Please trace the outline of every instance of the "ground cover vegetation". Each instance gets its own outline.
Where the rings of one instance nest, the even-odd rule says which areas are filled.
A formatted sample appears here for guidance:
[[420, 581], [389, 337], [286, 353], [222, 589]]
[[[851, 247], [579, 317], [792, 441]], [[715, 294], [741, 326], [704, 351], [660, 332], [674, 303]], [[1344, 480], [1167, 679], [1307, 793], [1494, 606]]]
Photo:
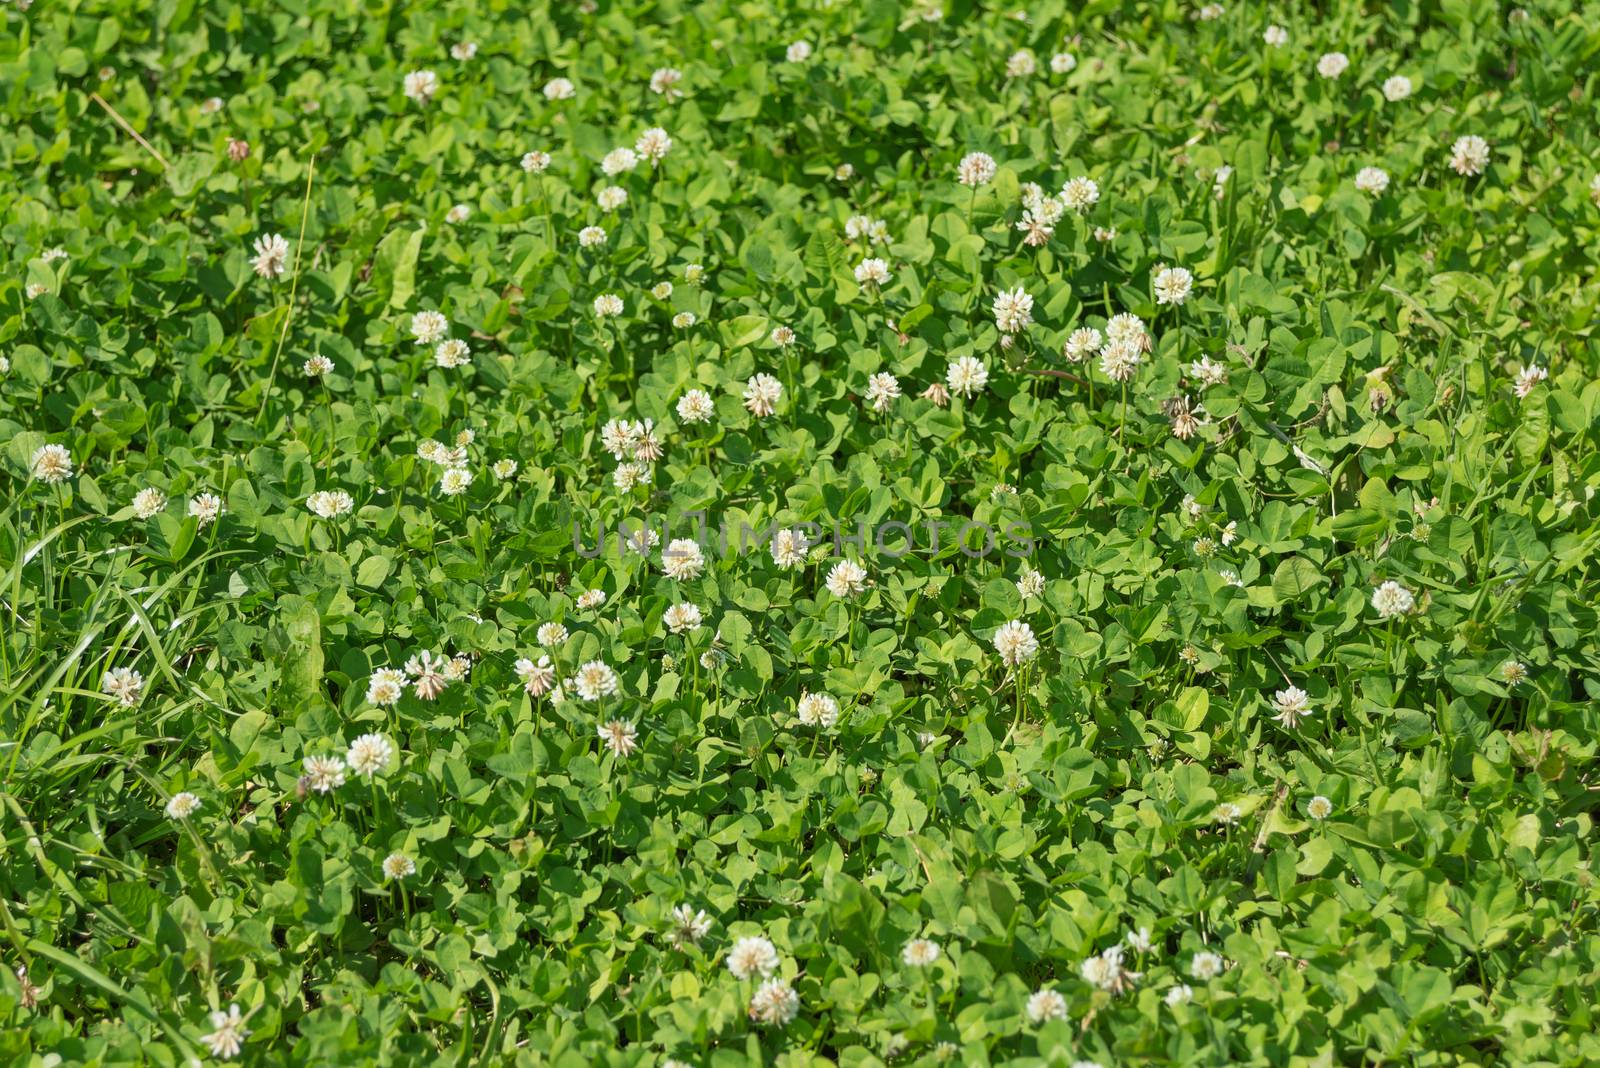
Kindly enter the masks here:
[[1573, 1065], [1598, 1063], [1593, 801], [1600, 690], [1596, 235], [1600, 235], [1600, 11], [1554, 3], [1090, 4], [613, 2], [427, 5], [366, 0], [9, 2], [0, 9], [0, 481], [0, 1054], [8, 1064], [517, 1065]]

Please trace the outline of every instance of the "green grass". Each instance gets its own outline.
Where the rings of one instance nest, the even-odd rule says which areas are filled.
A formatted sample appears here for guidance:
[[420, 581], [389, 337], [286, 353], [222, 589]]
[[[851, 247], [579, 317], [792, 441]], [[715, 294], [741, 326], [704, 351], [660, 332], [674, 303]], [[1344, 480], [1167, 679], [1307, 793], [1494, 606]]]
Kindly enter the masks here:
[[[1600, 722], [1600, 399], [1595, 248], [1600, 236], [1600, 20], [1580, 5], [1314, 5], [1042, 4], [1011, 12], [951, 3], [937, 20], [896, 4], [356, 5], [37, 2], [0, 8], [0, 482], [0, 1057], [10, 1064], [172, 1065], [233, 1058], [220, 1016], [239, 1007], [243, 1064], [736, 1065], [1581, 1065], [1599, 1062], [1593, 781]], [[392, 759], [323, 792], [306, 758], [347, 758], [362, 735], [383, 736]], [[1100, 194], [1030, 246], [1023, 213], [1084, 175]], [[1133, 314], [1150, 344], [1069, 358], [1069, 338]], [[469, 354], [450, 368], [412, 334], [418, 312], [438, 311]], [[666, 157], [607, 177], [601, 161], [658, 127], [673, 140]], [[669, 572], [663, 552], [705, 518], [704, 568]], [[821, 535], [787, 568], [755, 532]], [[929, 399], [969, 357], [983, 366], [981, 389]], [[1021, 289], [1030, 321], [1000, 333], [995, 298]], [[744, 403], [756, 374], [783, 386], [770, 416]], [[981, 151], [997, 168], [976, 187], [957, 182], [959, 161]], [[257, 239], [280, 234], [282, 272], [253, 270]], [[664, 533], [647, 558], [616, 543], [644, 522]], [[1184, 300], [1157, 299], [1164, 266], [1191, 274]], [[616, 420], [651, 421], [653, 445], [616, 441]], [[68, 450], [71, 475], [45, 479], [44, 445]], [[680, 905], [706, 924], [699, 940], [677, 937]], [[710, 397], [704, 423], [678, 407], [691, 388]], [[327, 491], [349, 494], [348, 514], [312, 513]], [[416, 70], [437, 73], [426, 102], [404, 92]], [[914, 938], [939, 946], [925, 968], [902, 956]], [[538, 690], [545, 655], [564, 699]], [[758, 936], [775, 958], [745, 975]]]

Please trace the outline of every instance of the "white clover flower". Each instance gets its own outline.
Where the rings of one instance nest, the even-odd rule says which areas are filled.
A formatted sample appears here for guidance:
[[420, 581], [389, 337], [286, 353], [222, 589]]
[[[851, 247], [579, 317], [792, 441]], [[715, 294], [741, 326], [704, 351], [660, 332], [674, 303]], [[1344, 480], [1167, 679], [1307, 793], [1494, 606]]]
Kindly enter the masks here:
[[1070, 73], [1077, 65], [1077, 61], [1074, 55], [1070, 53], [1063, 52], [1052, 55], [1050, 62], [1050, 68], [1053, 73], [1060, 74]]
[[465, 492], [470, 486], [473, 480], [473, 474], [469, 469], [458, 467], [450, 467], [445, 470], [440, 479], [439, 492], [446, 496], [456, 496]]
[[673, 292], [673, 285], [669, 280], [660, 282], [650, 290], [651, 296], [658, 301], [665, 301], [669, 299]]
[[602, 188], [596, 195], [596, 202], [601, 209], [608, 212], [614, 211], [624, 205], [628, 199], [627, 191], [620, 186], [613, 185]]
[[461, 203], [453, 206], [448, 210], [445, 216], [446, 223], [454, 225], [467, 221], [471, 214], [471, 209], [469, 205]]
[[602, 590], [597, 588], [585, 591], [577, 595], [575, 603], [580, 610], [590, 610], [600, 607], [606, 600], [606, 593]]
[[1042, 595], [1045, 584], [1045, 579], [1042, 573], [1030, 567], [1024, 567], [1021, 575], [1015, 584], [1020, 596], [1025, 599], [1030, 598], [1037, 598]]
[[1225, 963], [1222, 957], [1214, 952], [1202, 951], [1195, 954], [1191, 961], [1189, 970], [1191, 977], [1201, 980], [1208, 980], [1221, 974], [1225, 967]]
[[826, 588], [834, 597], [843, 598], [858, 595], [865, 590], [867, 574], [864, 568], [854, 560], [846, 559], [838, 562], [830, 571], [825, 581]]
[[1193, 989], [1187, 984], [1179, 983], [1168, 990], [1164, 998], [1165, 1003], [1170, 1007], [1189, 1002], [1193, 996]]
[[1066, 1000], [1059, 992], [1053, 989], [1046, 988], [1038, 991], [1029, 997], [1025, 1007], [1026, 1016], [1030, 1022], [1036, 1025], [1052, 1020], [1066, 1019], [1068, 1010]]
[[1221, 4], [1211, 3], [1201, 7], [1198, 12], [1198, 18], [1202, 21], [1213, 21], [1221, 18], [1224, 13], [1224, 9]]
[[937, 943], [925, 938], [918, 938], [907, 942], [901, 951], [902, 962], [909, 967], [926, 967], [936, 962], [942, 954], [941, 948]]
[[201, 493], [190, 498], [187, 507], [187, 514], [196, 519], [198, 527], [203, 528], [216, 521], [224, 509], [221, 498], [211, 493]]
[[63, 446], [56, 444], [46, 444], [35, 450], [30, 458], [29, 469], [33, 478], [51, 485], [59, 484], [72, 476], [73, 464], [69, 450]]
[[520, 164], [523, 170], [528, 173], [541, 174], [548, 168], [552, 160], [549, 154], [540, 150], [530, 150], [521, 157]]
[[1087, 176], [1077, 176], [1066, 182], [1061, 191], [1061, 200], [1065, 207], [1081, 214], [1085, 213], [1097, 203], [1100, 196], [1099, 184]]
[[705, 556], [699, 544], [691, 539], [673, 539], [668, 545], [662, 556], [663, 573], [674, 579], [682, 581], [698, 578], [705, 568]]
[[1047, 197], [1039, 184], [1030, 181], [1020, 184], [1020, 201], [1024, 208], [1024, 217], [1031, 213], [1039, 215], [1043, 221], [1052, 223], [1060, 218], [1065, 209], [1065, 205], [1055, 198]]
[[710, 931], [713, 925], [711, 918], [703, 910], [696, 910], [687, 904], [676, 906], [672, 911], [673, 927], [670, 938], [673, 944], [680, 948], [685, 945], [699, 943]]
[[196, 795], [190, 792], [184, 791], [173, 795], [165, 806], [165, 813], [169, 819], [184, 819], [191, 815], [201, 807], [201, 801]]
[[679, 400], [676, 407], [678, 417], [685, 423], [706, 423], [713, 417], [715, 409], [713, 400], [708, 393], [700, 389], [689, 389]]
[[993, 311], [998, 329], [1004, 334], [1013, 334], [1026, 329], [1032, 322], [1031, 312], [1034, 299], [1019, 286], [1012, 290], [1001, 291], [996, 297], [993, 303]]
[[885, 260], [874, 257], [864, 259], [854, 268], [854, 276], [856, 281], [863, 284], [870, 283], [882, 286], [890, 280], [892, 274]]
[[387, 707], [397, 703], [403, 694], [406, 678], [404, 672], [391, 668], [379, 668], [370, 678], [366, 696], [368, 702], [381, 707]]
[[639, 529], [635, 531], [625, 539], [628, 550], [636, 555], [648, 558], [660, 544], [660, 534], [647, 526], [641, 525]]
[[1024, 49], [1013, 53], [1008, 58], [1005, 70], [1007, 76], [1012, 78], [1032, 76], [1036, 70], [1036, 60], [1031, 51]]
[[1311, 703], [1309, 695], [1303, 690], [1290, 684], [1287, 688], [1278, 691], [1273, 695], [1272, 706], [1277, 713], [1275, 717], [1285, 728], [1294, 729], [1301, 720], [1311, 715]]
[[1548, 379], [1548, 371], [1544, 368], [1537, 365], [1520, 366], [1514, 385], [1515, 394], [1520, 399], [1525, 399], [1538, 383]]
[[768, 939], [758, 936], [749, 936], [738, 939], [729, 950], [725, 963], [735, 979], [745, 980], [757, 975], [768, 976], [778, 969], [780, 961], [775, 947]]
[[611, 720], [597, 726], [597, 734], [604, 748], [620, 758], [625, 758], [637, 750], [637, 731], [633, 724], [619, 720]]
[[[579, 231], [578, 240], [580, 247], [589, 248], [604, 244], [607, 239], [607, 233], [604, 228], [597, 226], [587, 226]], [[596, 306], [596, 311], [599, 315], [598, 300]]]
[[1219, 200], [1225, 196], [1227, 183], [1233, 172], [1232, 166], [1225, 165], [1217, 168], [1213, 176], [1213, 183], [1215, 198]]
[[464, 62], [474, 59], [478, 50], [478, 46], [476, 42], [465, 41], [454, 44], [450, 49], [452, 58]]
[[285, 273], [287, 260], [290, 250], [286, 240], [281, 234], [265, 234], [256, 238], [252, 246], [255, 254], [251, 262], [253, 269], [258, 276], [271, 279], [279, 278]]
[[251, 1033], [244, 1025], [245, 1021], [236, 1004], [230, 1004], [228, 1012], [214, 1011], [209, 1015], [212, 1031], [199, 1037], [201, 1042], [205, 1045], [213, 1057], [226, 1060], [238, 1057], [242, 1049], [244, 1039]]
[[165, 494], [160, 490], [154, 487], [146, 487], [138, 492], [133, 499], [132, 507], [136, 516], [140, 519], [149, 519], [159, 513], [165, 508], [167, 501]]
[[1039, 644], [1030, 626], [1025, 621], [1013, 620], [1004, 624], [995, 631], [992, 641], [997, 653], [1005, 665], [1014, 667], [1031, 660], [1038, 654]]
[[429, 103], [439, 88], [438, 78], [433, 71], [424, 69], [411, 72], [405, 75], [403, 82], [404, 95], [415, 102], [425, 105]]
[[450, 338], [440, 342], [435, 349], [434, 358], [436, 366], [446, 369], [454, 369], [465, 366], [471, 362], [469, 345], [463, 340]]
[[769, 550], [775, 564], [782, 569], [798, 569], [804, 565], [809, 549], [808, 539], [801, 530], [794, 528], [785, 528], [777, 531], [770, 541]]
[[381, 865], [382, 873], [387, 880], [397, 880], [407, 878], [415, 873], [416, 867], [414, 860], [403, 853], [393, 852], [386, 856]]
[[1482, 174], [1488, 164], [1490, 157], [1490, 146], [1482, 137], [1475, 135], [1466, 135], [1457, 139], [1452, 145], [1449, 166], [1462, 176], [1473, 176]]
[[1090, 327], [1084, 327], [1076, 330], [1070, 335], [1063, 348], [1063, 357], [1070, 362], [1076, 363], [1081, 362], [1090, 354], [1098, 351], [1103, 346], [1103, 338], [1099, 331]]
[[1153, 947], [1151, 933], [1148, 927], [1142, 927], [1130, 932], [1126, 935], [1126, 942], [1135, 952], [1143, 954], [1151, 952]]
[[1161, 305], [1180, 305], [1186, 302], [1193, 290], [1193, 277], [1189, 271], [1181, 267], [1166, 267], [1157, 272], [1153, 280], [1153, 287], [1157, 303]]
[[1318, 820], [1326, 819], [1332, 812], [1332, 802], [1325, 796], [1317, 795], [1310, 800], [1307, 806], [1307, 813], [1310, 818]]
[[639, 156], [651, 162], [653, 166], [658, 165], [673, 148], [673, 140], [662, 127], [652, 127], [643, 131], [637, 139], [635, 145], [635, 150]]
[[759, 372], [747, 381], [743, 396], [744, 405], [755, 417], [762, 418], [772, 416], [783, 392], [782, 384], [773, 376]]
[[545, 655], [535, 662], [527, 658], [521, 658], [515, 662], [514, 669], [526, 692], [533, 697], [539, 697], [550, 691], [555, 683], [555, 669], [549, 657]]
[[800, 1004], [798, 995], [787, 981], [780, 978], [773, 978], [762, 984], [751, 997], [747, 1013], [753, 1022], [765, 1026], [785, 1026], [796, 1017]]
[[1107, 324], [1105, 332], [1109, 342], [1123, 342], [1134, 343], [1146, 350], [1149, 346], [1148, 330], [1140, 316], [1125, 312], [1112, 317]]
[[330, 358], [320, 354], [316, 354], [304, 361], [302, 368], [303, 372], [307, 377], [316, 378], [329, 374], [336, 368]]
[[829, 694], [823, 692], [803, 693], [797, 705], [797, 718], [802, 726], [830, 729], [837, 723], [840, 711], [837, 701]]
[[996, 163], [988, 154], [981, 152], [973, 152], [963, 157], [958, 164], [957, 177], [960, 184], [974, 187], [985, 184], [993, 179], [997, 171]]
[[776, 346], [787, 347], [795, 343], [796, 335], [792, 328], [785, 325], [781, 325], [774, 328], [770, 334], [770, 339]]
[[693, 312], [683, 311], [674, 315], [672, 319], [672, 324], [675, 328], [682, 329], [687, 329], [693, 326], [697, 322], [697, 317]]
[[1387, 619], [1411, 613], [1415, 606], [1415, 598], [1407, 588], [1395, 581], [1389, 580], [1381, 584], [1375, 589], [1371, 599], [1372, 605], [1381, 618]]
[[1382, 86], [1382, 94], [1388, 102], [1397, 102], [1405, 99], [1411, 95], [1413, 91], [1412, 81], [1408, 77], [1401, 75], [1394, 75], [1385, 80]]
[[1386, 191], [1390, 183], [1390, 176], [1381, 168], [1370, 166], [1361, 169], [1357, 174], [1354, 180], [1354, 185], [1357, 190], [1376, 196]]
[[394, 758], [395, 753], [393, 745], [382, 735], [371, 733], [358, 736], [350, 745], [344, 761], [352, 773], [369, 778], [388, 769]]
[[1117, 382], [1127, 382], [1135, 376], [1142, 361], [1142, 351], [1136, 342], [1112, 339], [1108, 341], [1100, 352], [1100, 369], [1107, 378]]
[[683, 72], [674, 68], [659, 68], [653, 72], [649, 82], [649, 88], [653, 92], [671, 99], [681, 96], [682, 92], [675, 87], [683, 78]]
[[414, 313], [411, 321], [410, 329], [416, 343], [420, 345], [434, 345], [445, 337], [449, 329], [449, 321], [440, 313], [431, 309]]
[[901, 395], [901, 388], [897, 379], [892, 373], [880, 372], [870, 375], [865, 397], [875, 412], [886, 412]]
[[444, 690], [451, 679], [448, 665], [444, 657], [426, 650], [409, 659], [404, 666], [405, 673], [414, 679], [414, 692], [419, 699], [430, 701], [436, 699]]
[[633, 453], [642, 425], [626, 420], [612, 418], [601, 429], [601, 442], [603, 447], [614, 459], [621, 460]]
[[1322, 55], [1319, 59], [1316, 66], [1317, 74], [1326, 79], [1335, 79], [1339, 77], [1348, 69], [1350, 60], [1343, 52], [1330, 52]]
[[572, 99], [576, 94], [575, 87], [569, 79], [562, 77], [557, 77], [548, 81], [543, 88], [543, 93], [547, 100], [554, 101]]
[[493, 464], [491, 470], [493, 477], [500, 481], [504, 481], [513, 477], [517, 472], [519, 465], [517, 460], [510, 458], [502, 458]]
[[1288, 44], [1289, 36], [1286, 29], [1277, 25], [1269, 25], [1263, 33], [1263, 40], [1269, 47], [1280, 48]]
[[613, 177], [618, 174], [631, 171], [638, 165], [638, 157], [634, 150], [626, 147], [619, 147], [606, 154], [601, 161], [602, 172], [608, 177]]
[[663, 623], [671, 634], [679, 634], [698, 629], [702, 626], [702, 613], [699, 607], [692, 603], [678, 603], [671, 606], [663, 616]]
[[1203, 386], [1212, 386], [1226, 383], [1228, 376], [1227, 366], [1213, 361], [1207, 356], [1202, 356], [1199, 360], [1193, 361], [1190, 366], [1189, 373]]
[[581, 665], [577, 674], [569, 685], [583, 701], [592, 702], [617, 693], [620, 687], [620, 680], [616, 672], [608, 665], [600, 660], [592, 660]]
[[1120, 994], [1139, 974], [1124, 969], [1122, 963], [1124, 948], [1119, 944], [1109, 947], [1100, 954], [1087, 958], [1080, 966], [1080, 976], [1096, 988]]
[[[1053, 216], [1059, 218], [1058, 202], [1048, 197], [1039, 210], [1029, 209], [1024, 211], [1015, 228], [1024, 233], [1024, 244], [1030, 247], [1041, 247], [1051, 239], [1054, 233]], [[1044, 208], [1045, 204], [1052, 205], [1049, 209]]]
[[988, 372], [983, 363], [973, 356], [963, 356], [947, 365], [946, 382], [951, 393], [970, 398], [984, 389], [988, 379]]
[[307, 507], [314, 514], [325, 519], [330, 519], [347, 514], [353, 509], [354, 501], [350, 494], [342, 490], [313, 492], [307, 499]]
[[345, 765], [343, 760], [336, 756], [311, 755], [304, 758], [302, 763], [304, 784], [307, 789], [317, 793], [326, 794], [343, 785], [345, 781]]
[[562, 624], [558, 622], [548, 622], [541, 625], [537, 630], [535, 635], [537, 643], [541, 646], [548, 648], [555, 648], [564, 643], [570, 635], [568, 629]]
[[791, 63], [803, 63], [811, 57], [813, 49], [809, 42], [801, 40], [792, 43], [787, 47], [785, 55], [787, 61]]

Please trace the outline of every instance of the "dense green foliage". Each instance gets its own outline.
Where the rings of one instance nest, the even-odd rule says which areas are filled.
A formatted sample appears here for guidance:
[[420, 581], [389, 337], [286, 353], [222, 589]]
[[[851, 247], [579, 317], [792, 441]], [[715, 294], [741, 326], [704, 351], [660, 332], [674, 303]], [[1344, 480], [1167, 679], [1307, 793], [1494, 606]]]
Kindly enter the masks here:
[[[1511, 13], [1485, 2], [1295, 5], [1040, 2], [1019, 15], [978, 5], [653, 3], [473, 4], [10, 0], [0, 41], [0, 484], [0, 1060], [17, 1064], [575, 1065], [1074, 1064], [1124, 1065], [1593, 1064], [1599, 946], [1593, 812], [1600, 709], [1600, 348], [1594, 336], [1600, 227], [1600, 16], [1557, 1]], [[802, 527], [825, 534], [793, 568], [740, 532]], [[649, 556], [595, 540], [627, 517], [669, 527]], [[704, 569], [672, 569], [664, 552], [705, 517]], [[743, 978], [738, 940], [761, 936], [776, 954]], [[394, 750], [377, 774], [359, 774], [363, 734]], [[682, 938], [678, 907], [706, 913], [703, 937]]]

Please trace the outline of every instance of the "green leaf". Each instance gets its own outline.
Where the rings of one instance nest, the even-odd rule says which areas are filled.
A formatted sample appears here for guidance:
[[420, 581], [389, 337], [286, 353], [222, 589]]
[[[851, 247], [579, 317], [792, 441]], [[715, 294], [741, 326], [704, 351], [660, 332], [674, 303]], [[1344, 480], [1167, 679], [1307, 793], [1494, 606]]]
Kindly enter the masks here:
[[385, 295], [388, 308], [404, 308], [409, 306], [415, 291], [416, 271], [425, 230], [420, 228], [410, 232], [398, 230], [390, 232], [379, 244], [374, 255], [372, 281], [378, 292]]

